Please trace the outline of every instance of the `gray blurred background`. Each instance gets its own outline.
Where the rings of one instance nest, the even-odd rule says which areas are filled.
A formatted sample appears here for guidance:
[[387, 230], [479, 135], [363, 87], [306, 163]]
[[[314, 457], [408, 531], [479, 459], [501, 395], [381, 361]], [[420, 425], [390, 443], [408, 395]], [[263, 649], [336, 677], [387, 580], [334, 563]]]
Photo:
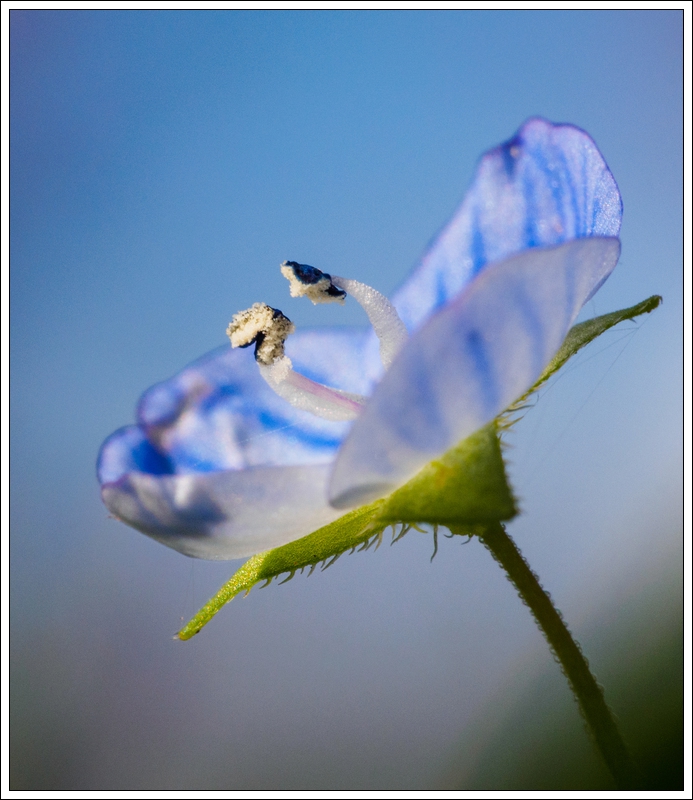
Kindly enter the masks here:
[[582, 644], [652, 789], [682, 786], [681, 543], [682, 11], [279, 12], [13, 11], [11, 23], [11, 443], [12, 789], [301, 789], [610, 788], [608, 776], [591, 746], [569, 691], [529, 613], [482, 545], [445, 539], [431, 564], [432, 536], [412, 532], [395, 546], [342, 558], [329, 570], [237, 598], [188, 644], [172, 640], [173, 633], [241, 564], [194, 562], [107, 518], [93, 470], [101, 440], [132, 418], [139, 393], [220, 343], [232, 313], [260, 300], [285, 310], [298, 325], [365, 324], [361, 309], [291, 304], [277, 264], [290, 258], [393, 291], [460, 200], [481, 152], [509, 137], [531, 114], [577, 124], [593, 135], [620, 185], [625, 208], [622, 263], [585, 311], [590, 316], [630, 305], [657, 292], [665, 303], [647, 319], [619, 326], [584, 351], [545, 390], [507, 437], [509, 470], [524, 513], [508, 528]]

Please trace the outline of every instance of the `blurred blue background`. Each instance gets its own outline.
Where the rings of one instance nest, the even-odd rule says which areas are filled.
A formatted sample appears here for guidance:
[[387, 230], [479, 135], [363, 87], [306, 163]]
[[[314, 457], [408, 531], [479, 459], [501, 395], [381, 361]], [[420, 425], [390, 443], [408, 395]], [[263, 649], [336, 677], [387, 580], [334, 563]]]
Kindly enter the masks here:
[[509, 470], [524, 513], [508, 528], [579, 638], [654, 788], [675, 788], [680, 780], [680, 637], [682, 229], [682, 11], [370, 11], [11, 11], [12, 789], [304, 789], [587, 788], [610, 787], [557, 666], [527, 611], [481, 544], [445, 540], [431, 564], [432, 536], [412, 532], [393, 547], [343, 558], [328, 570], [237, 599], [189, 644], [170, 637], [240, 564], [194, 562], [107, 517], [93, 472], [100, 441], [132, 418], [139, 393], [224, 341], [231, 314], [259, 300], [284, 309], [298, 325], [365, 324], [361, 309], [291, 303], [278, 264], [290, 258], [393, 291], [459, 202], [481, 152], [509, 137], [531, 114], [578, 124], [594, 137], [619, 183], [625, 208], [621, 265], [585, 311], [591, 317], [661, 293], [665, 303], [646, 320], [622, 326], [583, 351], [507, 436]]

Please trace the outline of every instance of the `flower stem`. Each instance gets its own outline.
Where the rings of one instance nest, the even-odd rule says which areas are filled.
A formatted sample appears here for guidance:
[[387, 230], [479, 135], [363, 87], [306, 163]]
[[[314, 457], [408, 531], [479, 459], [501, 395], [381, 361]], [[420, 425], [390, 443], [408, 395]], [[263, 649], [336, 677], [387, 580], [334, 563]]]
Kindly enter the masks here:
[[618, 731], [615, 720], [605, 701], [602, 689], [597, 682], [578, 644], [573, 638], [556, 608], [517, 547], [500, 523], [494, 523], [487, 526], [479, 538], [503, 569], [534, 617], [559, 662], [579, 705], [580, 709], [597, 746], [619, 789], [637, 788], [637, 770]]

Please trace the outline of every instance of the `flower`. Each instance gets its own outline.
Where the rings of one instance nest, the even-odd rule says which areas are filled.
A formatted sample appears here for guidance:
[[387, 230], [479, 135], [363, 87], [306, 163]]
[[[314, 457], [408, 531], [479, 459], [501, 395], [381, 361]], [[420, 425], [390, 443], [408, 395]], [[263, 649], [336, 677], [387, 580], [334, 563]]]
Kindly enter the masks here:
[[[358, 297], [376, 323], [376, 330], [321, 329], [297, 332], [282, 342], [294, 326], [283, 316], [281, 341], [258, 365], [248, 350], [221, 347], [190, 365], [175, 377], [146, 391], [138, 404], [137, 424], [119, 429], [104, 442], [98, 458], [98, 474], [104, 502], [115, 517], [187, 555], [211, 559], [238, 559], [295, 540], [336, 519], [347, 510], [388, 494], [411, 478], [420, 468], [493, 419], [531, 386], [561, 343], [582, 306], [604, 282], [618, 261], [622, 207], [618, 188], [593, 140], [582, 130], [533, 117], [512, 139], [482, 156], [470, 188], [461, 205], [390, 303], [365, 285], [331, 276], [290, 261], [281, 266], [292, 282], [292, 294], [301, 293], [300, 283], [327, 286], [331, 299], [343, 300], [344, 291]], [[248, 317], [236, 317], [229, 329], [237, 344], [262, 343], [266, 335], [260, 329], [244, 330]], [[257, 312], [265, 320], [281, 314], [266, 306]], [[335, 416], [328, 410], [339, 403], [347, 410]]]

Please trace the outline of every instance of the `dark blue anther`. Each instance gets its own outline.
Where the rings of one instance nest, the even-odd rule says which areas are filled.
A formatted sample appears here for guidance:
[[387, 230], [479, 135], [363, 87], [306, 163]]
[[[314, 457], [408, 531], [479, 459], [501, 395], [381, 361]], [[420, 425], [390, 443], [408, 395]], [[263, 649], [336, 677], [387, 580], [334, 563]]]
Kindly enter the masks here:
[[346, 297], [346, 292], [333, 285], [331, 275], [311, 266], [292, 261], [285, 261], [282, 266], [286, 266], [291, 267], [297, 280], [306, 285], [312, 285], [317, 283], [324, 279], [330, 280], [330, 286], [325, 290], [325, 294], [331, 297], [340, 298]]
[[290, 261], [285, 261], [283, 266], [291, 267], [296, 278], [301, 282], [305, 284], [313, 284], [317, 283], [324, 278], [331, 280], [331, 277], [327, 274], [312, 266]]

